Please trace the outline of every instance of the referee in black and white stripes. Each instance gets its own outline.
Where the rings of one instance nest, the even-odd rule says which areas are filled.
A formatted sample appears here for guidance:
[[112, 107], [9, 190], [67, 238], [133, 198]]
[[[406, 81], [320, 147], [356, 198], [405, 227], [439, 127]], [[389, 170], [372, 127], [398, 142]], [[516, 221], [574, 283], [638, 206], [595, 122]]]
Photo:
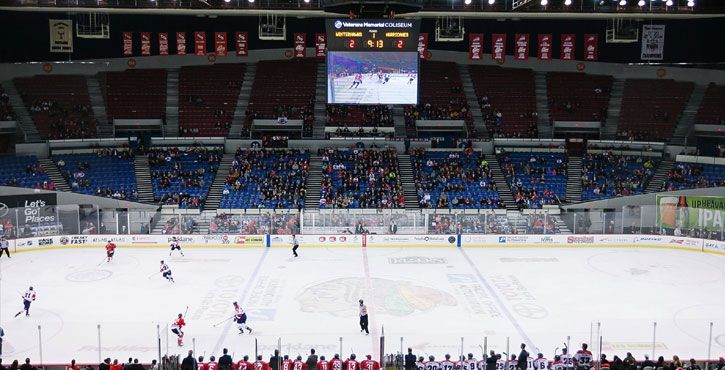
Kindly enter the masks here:
[[361, 332], [365, 332], [367, 336], [369, 334], [368, 325], [368, 312], [367, 307], [364, 303], [362, 299], [360, 299], [359, 302], [359, 312], [360, 322]]

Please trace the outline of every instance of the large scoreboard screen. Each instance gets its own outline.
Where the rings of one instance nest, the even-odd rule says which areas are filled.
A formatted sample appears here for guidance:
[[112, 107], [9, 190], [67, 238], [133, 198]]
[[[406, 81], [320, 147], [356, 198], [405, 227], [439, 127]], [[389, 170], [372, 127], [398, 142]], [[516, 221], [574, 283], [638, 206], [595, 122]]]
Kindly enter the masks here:
[[333, 51], [417, 51], [418, 36], [420, 25], [420, 20], [366, 20], [328, 19], [326, 25], [328, 40], [328, 50]]
[[327, 64], [328, 70], [327, 98], [329, 104], [418, 104], [418, 82], [419, 60], [417, 48], [420, 20], [347, 20], [333, 19], [326, 22], [328, 40]]

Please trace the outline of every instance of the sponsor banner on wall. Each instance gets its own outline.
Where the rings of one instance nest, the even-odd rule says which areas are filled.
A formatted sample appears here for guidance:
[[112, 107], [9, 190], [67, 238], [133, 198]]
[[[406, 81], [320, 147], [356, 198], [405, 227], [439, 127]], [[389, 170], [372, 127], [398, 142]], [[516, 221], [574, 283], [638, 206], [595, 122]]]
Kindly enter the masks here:
[[469, 58], [472, 60], [481, 60], [483, 55], [483, 46], [484, 34], [469, 34]]
[[709, 240], [704, 240], [703, 243], [703, 247], [705, 251], [714, 252], [725, 254], [725, 241]]
[[133, 33], [131, 32], [123, 32], [122, 35], [122, 55], [125, 56], [132, 56], [133, 54]]
[[565, 60], [575, 60], [575, 34], [561, 34], [561, 38], [560, 59]]
[[248, 32], [235, 32], [235, 50], [237, 56], [248, 56]]
[[102, 247], [109, 242], [113, 242], [120, 247], [152, 247], [167, 248], [173, 237], [177, 238], [182, 247], [206, 247], [210, 248], [241, 247], [266, 247], [266, 235], [237, 235], [215, 234], [213, 235], [71, 235], [40, 237], [17, 239], [15, 244], [17, 249], [36, 249], [56, 247]]
[[325, 58], [326, 54], [327, 42], [326, 34], [324, 33], [315, 33], [315, 57], [318, 58]]
[[226, 56], [227, 54], [227, 33], [225, 32], [215, 32], [215, 54], [218, 56]]
[[664, 55], [665, 31], [665, 25], [643, 25], [643, 29], [641, 43], [641, 60], [662, 60]]
[[438, 235], [387, 235], [369, 234], [364, 236], [363, 242], [363, 246], [367, 247], [386, 246], [408, 246], [415, 247], [438, 246], [443, 246], [458, 247], [457, 235], [450, 234]]
[[530, 38], [529, 34], [515, 34], [515, 59], [520, 60], [524, 60], [528, 59], [529, 55], [529, 44]]
[[50, 38], [49, 36], [50, 46], [50, 52], [55, 53], [73, 53], [73, 34], [72, 20], [49, 19], [49, 24]]
[[428, 41], [428, 33], [419, 33], [417, 51], [418, 49], [419, 57], [422, 59], [427, 59]]
[[151, 55], [151, 33], [149, 32], [142, 32], [140, 33], [141, 41], [141, 55], [143, 56], [147, 56]]
[[186, 41], [186, 33], [184, 32], [177, 32], [176, 35], [176, 43], [177, 55], [186, 55], [187, 48]]
[[[333, 246], [356, 247], [361, 247], [362, 245], [363, 236], [355, 234], [308, 234], [304, 235], [296, 235], [301, 248], [308, 247], [329, 247]], [[292, 235], [270, 235], [270, 247], [283, 247], [292, 248]]]
[[206, 53], [206, 33], [204, 32], [194, 32], [194, 39], [195, 55], [200, 56], [204, 56]]
[[537, 55], [538, 59], [543, 60], [548, 60], [552, 59], [552, 34], [538, 34]]
[[584, 60], [589, 61], [594, 61], [598, 60], [598, 34], [584, 34]]
[[294, 33], [294, 50], [293, 54], [295, 58], [306, 58], [306, 33]]
[[506, 34], [492, 34], [492, 49], [491, 56], [492, 54], [492, 59], [498, 62], [504, 62], [506, 53]]
[[18, 208], [37, 207], [52, 206], [57, 205], [57, 193], [40, 193], [36, 194], [24, 194], [8, 196], [0, 196], [0, 218], [7, 214], [10, 208]]
[[159, 55], [169, 55], [169, 50], [168, 33], [164, 32], [160, 32], [158, 35], [159, 45]]
[[666, 195], [656, 195], [656, 219], [658, 227], [672, 229], [678, 227], [685, 232], [692, 228], [711, 231], [722, 231], [725, 217], [725, 197], [707, 196], [688, 196]]

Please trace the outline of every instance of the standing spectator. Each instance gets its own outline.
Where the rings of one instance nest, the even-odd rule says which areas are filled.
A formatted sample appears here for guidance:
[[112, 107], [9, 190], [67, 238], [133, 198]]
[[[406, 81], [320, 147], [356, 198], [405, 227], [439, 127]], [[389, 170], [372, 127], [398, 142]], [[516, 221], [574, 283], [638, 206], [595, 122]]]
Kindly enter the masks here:
[[229, 349], [225, 348], [223, 350], [223, 354], [220, 358], [218, 362], [219, 366], [219, 370], [231, 370], [232, 364], [232, 357], [228, 354], [228, 350]]
[[181, 370], [196, 370], [198, 369], [198, 365], [196, 360], [193, 356], [193, 351], [189, 349], [187, 357], [184, 358], [181, 365]]
[[398, 228], [397, 223], [396, 225], [395, 221], [392, 221], [390, 226], [389, 227], [389, 233], [392, 234], [397, 234]]
[[653, 361], [650, 360], [648, 355], [645, 354], [644, 357], [645, 357], [645, 361], [643, 361], [641, 365], [642, 369], [644, 369], [648, 367], [652, 369], [650, 370], [653, 370], [655, 365]]
[[408, 354], [405, 356], [404, 361], [404, 366], [405, 370], [416, 370], [416, 357], [412, 352], [412, 348], [408, 348]]
[[701, 370], [701, 367], [697, 364], [695, 359], [691, 357], [689, 366], [687, 366], [686, 370]]
[[525, 349], [526, 345], [527, 344], [521, 343], [520, 347], [521, 351], [518, 357], [518, 361], [517, 365], [518, 369], [523, 370], [527, 370], [527, 366], [529, 354]]
[[491, 350], [489, 354], [486, 359], [486, 363], [485, 370], [496, 370], [496, 365], [499, 358], [496, 354], [494, 350]]
[[271, 370], [279, 370], [280, 364], [282, 359], [281, 358], [279, 352], [279, 350], [274, 350], [274, 355], [270, 357], [269, 365], [271, 368]]
[[310, 354], [307, 359], [306, 364], [308, 370], [316, 370], [317, 368], [318, 357], [315, 353], [315, 349], [313, 347], [310, 351]]

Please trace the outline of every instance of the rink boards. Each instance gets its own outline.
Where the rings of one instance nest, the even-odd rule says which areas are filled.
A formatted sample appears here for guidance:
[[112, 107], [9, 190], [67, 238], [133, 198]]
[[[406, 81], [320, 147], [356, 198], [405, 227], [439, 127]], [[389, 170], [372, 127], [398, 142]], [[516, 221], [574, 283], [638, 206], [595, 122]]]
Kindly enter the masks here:
[[[477, 235], [469, 234], [457, 235], [453, 234], [431, 235], [386, 235], [321, 234], [317, 235], [298, 235], [300, 246], [304, 248], [327, 247], [460, 247], [469, 248], [562, 247], [580, 248], [585, 247], [666, 248], [725, 254], [725, 242], [695, 238], [653, 235], [619, 235], [615, 234], [597, 235]], [[110, 241], [123, 248], [167, 248], [174, 236], [168, 235], [66, 235], [25, 238], [10, 241], [11, 251], [18, 252], [36, 250], [66, 248], [95, 248], [102, 247]], [[247, 235], [215, 234], [213, 235], [176, 235], [177, 240], [185, 248], [239, 248], [290, 247], [292, 243], [292, 235]]]

